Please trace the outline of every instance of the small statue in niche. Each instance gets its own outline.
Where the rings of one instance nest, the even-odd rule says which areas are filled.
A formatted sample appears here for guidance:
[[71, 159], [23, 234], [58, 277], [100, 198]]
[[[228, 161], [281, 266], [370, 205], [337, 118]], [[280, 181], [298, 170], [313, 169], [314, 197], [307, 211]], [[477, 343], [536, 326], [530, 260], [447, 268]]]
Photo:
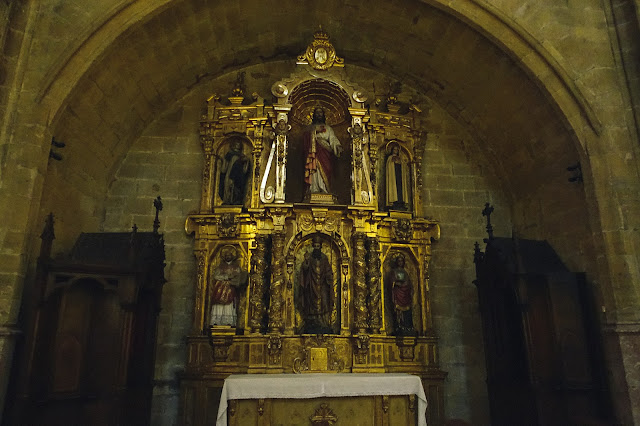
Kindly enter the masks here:
[[386, 203], [387, 209], [404, 211], [408, 210], [410, 203], [410, 171], [409, 160], [406, 154], [402, 151], [397, 143], [390, 144], [391, 151], [386, 160]]
[[305, 162], [305, 184], [307, 193], [331, 193], [332, 167], [337, 157], [340, 157], [343, 149], [341, 144], [330, 125], [326, 124], [324, 109], [318, 106], [314, 109], [313, 113], [312, 122], [304, 133], [304, 138], [303, 142]]
[[219, 263], [210, 275], [209, 292], [210, 314], [209, 325], [214, 326], [237, 326], [237, 315], [238, 303], [241, 289], [245, 287], [247, 283], [248, 273], [239, 265], [238, 258], [238, 254], [236, 248], [231, 246], [225, 246], [221, 251], [221, 258]]
[[312, 240], [312, 250], [305, 253], [301, 266], [300, 283], [299, 305], [304, 321], [304, 333], [313, 334], [327, 334], [334, 333], [331, 318], [334, 305], [333, 271], [327, 255], [321, 252], [322, 238], [316, 235]]
[[230, 145], [229, 151], [225, 154], [221, 165], [220, 172], [219, 195], [222, 199], [222, 205], [243, 205], [245, 196], [247, 183], [251, 172], [251, 161], [243, 152], [243, 146], [241, 140], [233, 140]]
[[413, 297], [413, 287], [409, 273], [405, 268], [405, 255], [399, 254], [394, 259], [393, 266], [387, 278], [387, 286], [390, 297], [391, 310], [393, 318], [394, 332], [395, 336], [415, 336], [416, 332], [414, 328], [412, 307]]

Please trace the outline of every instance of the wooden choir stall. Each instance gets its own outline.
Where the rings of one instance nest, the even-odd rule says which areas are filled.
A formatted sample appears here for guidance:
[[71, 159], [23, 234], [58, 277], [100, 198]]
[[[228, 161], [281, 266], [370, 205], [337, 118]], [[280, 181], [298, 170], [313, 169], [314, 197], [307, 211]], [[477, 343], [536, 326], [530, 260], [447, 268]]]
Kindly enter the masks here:
[[493, 208], [487, 203], [482, 213], [487, 217], [488, 236], [484, 253], [476, 242], [474, 258], [477, 278], [474, 282], [477, 288], [484, 338], [491, 420], [493, 425], [582, 425], [613, 424], [610, 398], [606, 385], [603, 357], [591, 289], [585, 279], [585, 274], [570, 272], [548, 242], [518, 238], [494, 237], [490, 219]]
[[[318, 30], [292, 74], [272, 83], [272, 93], [249, 96], [241, 73], [229, 97], [212, 96], [207, 102], [200, 129], [204, 160], [201, 207], [186, 219], [186, 231], [194, 236], [197, 277], [193, 327], [187, 338], [187, 362], [181, 382], [181, 422], [186, 425], [214, 424], [217, 420], [237, 424], [330, 424], [341, 419], [347, 424], [423, 424], [425, 408], [429, 425], [443, 424], [443, 385], [446, 374], [439, 368], [437, 336], [433, 326], [428, 282], [432, 242], [440, 237], [439, 223], [422, 215], [421, 166], [426, 137], [418, 107], [400, 102], [393, 96], [369, 104], [363, 90], [344, 73], [343, 59], [338, 57], [326, 33]], [[375, 388], [373, 393], [349, 397], [346, 389]], [[238, 383], [251, 392], [237, 392]], [[334, 389], [327, 393], [315, 393], [315, 389]]]
[[16, 392], [8, 405], [6, 424], [33, 425], [82, 425], [149, 424], [150, 418], [158, 316], [164, 279], [165, 254], [163, 235], [158, 233], [158, 211], [163, 207], [159, 196], [155, 201], [156, 217], [152, 232], [139, 232], [135, 224], [131, 232], [81, 233], [69, 256], [50, 258], [54, 237], [54, 219], [52, 213], [48, 216], [42, 238], [35, 283], [24, 307], [25, 338], [16, 357], [19, 361], [13, 371]]

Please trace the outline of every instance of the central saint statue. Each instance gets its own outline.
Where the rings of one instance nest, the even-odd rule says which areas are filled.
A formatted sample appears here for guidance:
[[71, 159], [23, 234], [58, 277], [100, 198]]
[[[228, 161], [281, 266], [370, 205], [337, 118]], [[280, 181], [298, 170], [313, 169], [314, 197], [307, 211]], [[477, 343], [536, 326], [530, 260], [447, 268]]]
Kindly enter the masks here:
[[330, 125], [326, 124], [324, 109], [318, 106], [314, 109], [311, 123], [304, 134], [305, 178], [306, 194], [321, 193], [331, 193], [332, 166], [335, 162], [335, 158], [340, 157], [342, 150], [342, 146]]
[[312, 241], [312, 250], [305, 254], [301, 267], [300, 298], [300, 306], [302, 315], [304, 319], [304, 333], [313, 334], [329, 334], [333, 333], [331, 318], [334, 304], [333, 274], [331, 265], [326, 254], [322, 253], [322, 239], [316, 235]]

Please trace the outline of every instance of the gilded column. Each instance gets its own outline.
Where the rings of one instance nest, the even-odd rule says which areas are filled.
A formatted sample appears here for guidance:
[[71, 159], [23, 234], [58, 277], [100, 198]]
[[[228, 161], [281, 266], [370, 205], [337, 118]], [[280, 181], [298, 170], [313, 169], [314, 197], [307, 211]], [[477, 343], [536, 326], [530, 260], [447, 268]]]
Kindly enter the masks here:
[[377, 205], [378, 190], [377, 189], [378, 181], [377, 183], [378, 157], [377, 138], [376, 133], [375, 126], [369, 124], [368, 128], [369, 150], [368, 150], [370, 166], [371, 170], [370, 177], [372, 189], [372, 204]]
[[262, 326], [265, 313], [264, 298], [266, 286], [265, 282], [267, 266], [266, 261], [266, 243], [267, 237], [264, 235], [257, 235], [255, 239], [256, 245], [252, 250], [251, 262], [250, 285], [251, 291], [249, 300], [250, 312], [249, 324], [252, 332], [259, 333]]
[[206, 269], [207, 250], [196, 250], [194, 254], [195, 254], [197, 262], [197, 272], [196, 295], [194, 320], [192, 328], [193, 334], [199, 334], [203, 332], [207, 324], [205, 316], [206, 294], [207, 287], [206, 282]]
[[367, 268], [368, 272], [368, 302], [369, 322], [370, 332], [375, 334], [380, 332], [382, 326], [381, 313], [381, 282], [379, 242], [377, 237], [367, 238], [368, 246]]
[[424, 260], [424, 300], [424, 307], [425, 329], [425, 334], [430, 335], [434, 334], [433, 325], [432, 313], [431, 308], [430, 289], [429, 285], [430, 271], [430, 266], [431, 252], [430, 247], [427, 247], [425, 251]]
[[277, 123], [275, 127], [276, 139], [276, 178], [275, 203], [285, 203], [285, 192], [287, 163], [288, 141], [288, 133], [291, 127], [288, 123], [288, 118], [287, 114], [291, 107], [285, 107], [276, 106], [275, 109], [278, 114], [277, 119]]
[[212, 151], [213, 139], [207, 138], [202, 140], [202, 144], [204, 149], [204, 163], [203, 170], [202, 191], [200, 213], [210, 213], [212, 210], [213, 200], [215, 196], [213, 189], [213, 175], [212, 173], [214, 164]]
[[362, 232], [356, 232], [353, 237], [354, 243], [354, 270], [355, 274], [354, 285], [354, 304], [355, 314], [354, 323], [358, 333], [362, 334], [366, 332], [368, 315], [366, 302], [367, 294], [366, 272], [365, 247], [365, 234]]
[[269, 331], [272, 333], [278, 333], [282, 331], [284, 327], [284, 306], [283, 291], [285, 272], [284, 268], [286, 262], [284, 252], [284, 246], [285, 234], [281, 231], [277, 231], [272, 234], [272, 276], [270, 288], [269, 323]]
[[413, 166], [415, 187], [414, 190], [413, 211], [417, 216], [421, 216], [423, 176], [422, 178], [422, 162], [425, 146], [426, 132], [414, 131], [414, 153]]

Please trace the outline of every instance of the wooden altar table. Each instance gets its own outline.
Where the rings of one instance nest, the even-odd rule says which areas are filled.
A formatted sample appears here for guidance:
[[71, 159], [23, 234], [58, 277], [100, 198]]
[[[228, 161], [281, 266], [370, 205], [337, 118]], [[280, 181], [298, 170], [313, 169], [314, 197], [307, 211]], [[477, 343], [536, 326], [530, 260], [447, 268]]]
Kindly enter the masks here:
[[[341, 415], [339, 411], [357, 416], [361, 425], [394, 424], [393, 415], [403, 419], [403, 424], [407, 421], [422, 426], [426, 426], [426, 416], [427, 401], [420, 378], [409, 374], [391, 374], [387, 373], [371, 374], [319, 374], [259, 374], [231, 375], [224, 381], [217, 419], [217, 426], [226, 426], [229, 417], [231, 424], [239, 422], [237, 416], [246, 415], [241, 421], [245, 425], [255, 420], [257, 424], [272, 424], [271, 404], [279, 404], [272, 410], [294, 423], [295, 414], [300, 414], [299, 419], [309, 419], [315, 415]], [[300, 402], [311, 399], [315, 401], [305, 401], [307, 406], [303, 408]], [[272, 420], [280, 425], [283, 419]], [[336, 413], [330, 412], [334, 406]], [[306, 420], [305, 424], [309, 424], [310, 420]]]

